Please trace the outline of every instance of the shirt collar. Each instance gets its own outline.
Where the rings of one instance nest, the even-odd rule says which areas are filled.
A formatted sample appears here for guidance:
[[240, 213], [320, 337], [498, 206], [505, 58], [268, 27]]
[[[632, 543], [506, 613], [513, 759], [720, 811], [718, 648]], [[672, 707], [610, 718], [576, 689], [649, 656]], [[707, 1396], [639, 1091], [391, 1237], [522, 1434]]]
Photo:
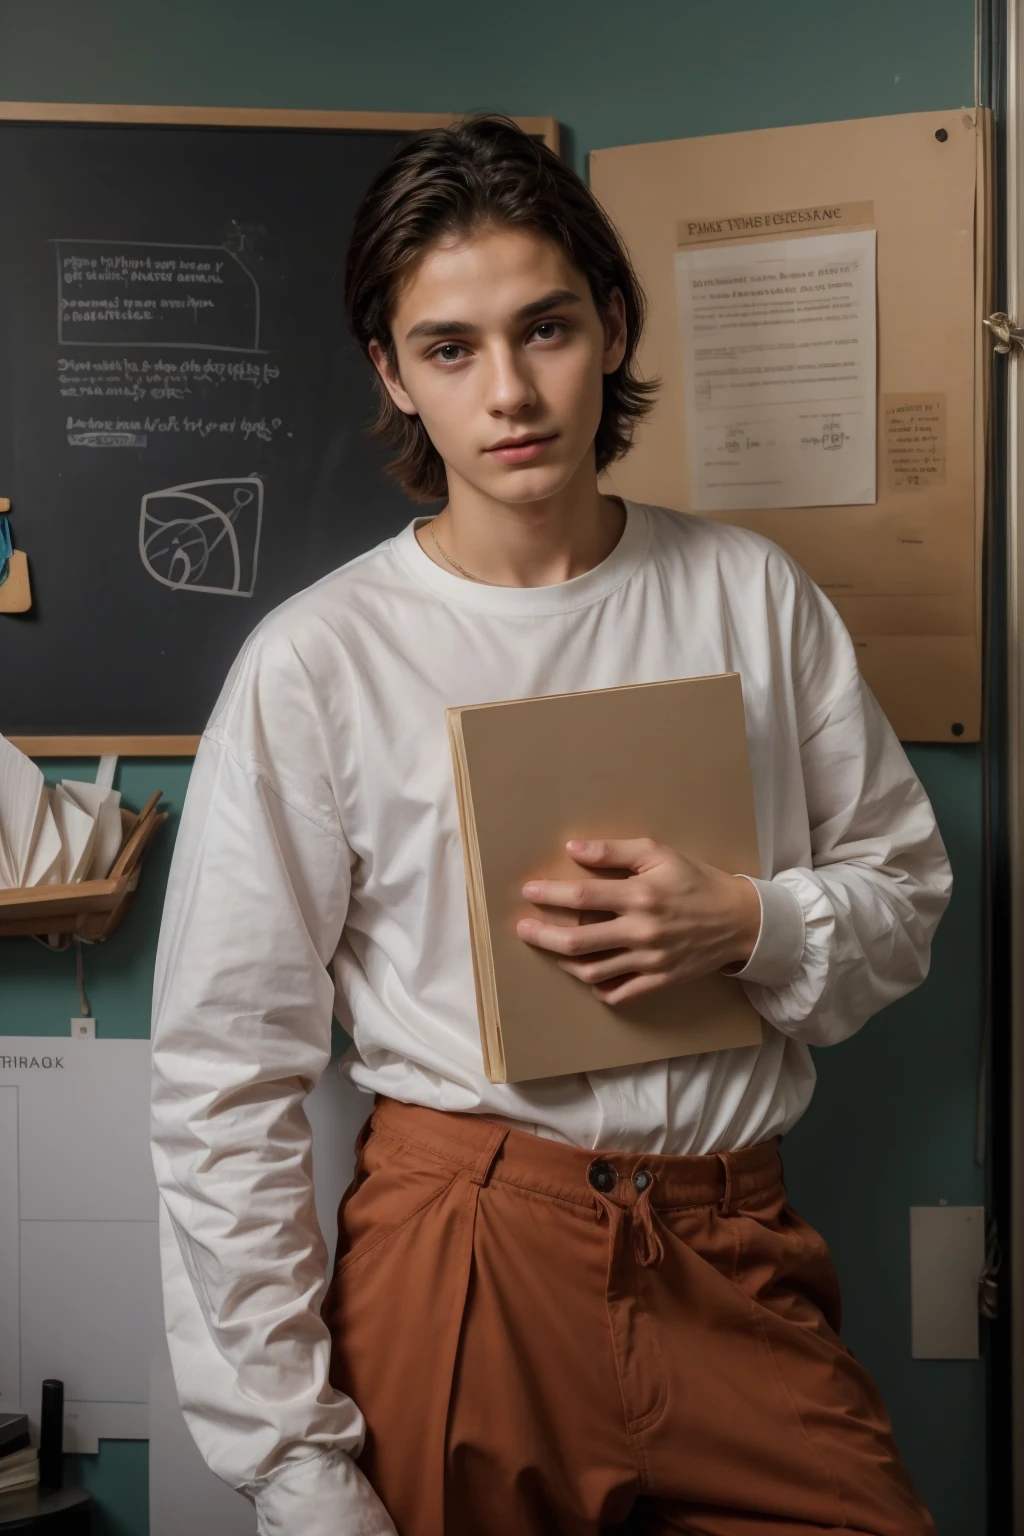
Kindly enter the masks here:
[[421, 548], [414, 530], [429, 519], [417, 515], [390, 542], [394, 554], [411, 577], [447, 602], [479, 611], [511, 616], [550, 615], [588, 606], [605, 598], [633, 573], [645, 553], [649, 537], [649, 522], [645, 506], [622, 498], [626, 513], [625, 527], [616, 545], [604, 559], [585, 573], [563, 582], [533, 587], [499, 586], [473, 581], [443, 569]]

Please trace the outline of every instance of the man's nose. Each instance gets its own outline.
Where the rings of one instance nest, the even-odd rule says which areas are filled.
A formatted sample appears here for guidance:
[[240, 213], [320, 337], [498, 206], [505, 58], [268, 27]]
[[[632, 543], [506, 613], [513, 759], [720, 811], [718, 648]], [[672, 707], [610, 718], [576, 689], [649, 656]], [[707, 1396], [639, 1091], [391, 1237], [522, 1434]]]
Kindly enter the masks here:
[[511, 415], [536, 402], [537, 393], [524, 360], [511, 348], [499, 348], [491, 355], [489, 384], [490, 408], [494, 414]]

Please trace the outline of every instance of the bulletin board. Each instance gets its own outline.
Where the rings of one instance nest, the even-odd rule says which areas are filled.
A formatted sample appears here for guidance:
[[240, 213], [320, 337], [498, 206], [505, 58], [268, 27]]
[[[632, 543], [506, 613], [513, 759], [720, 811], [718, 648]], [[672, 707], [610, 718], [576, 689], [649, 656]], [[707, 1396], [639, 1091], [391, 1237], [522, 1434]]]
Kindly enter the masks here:
[[[833, 601], [854, 638], [862, 671], [903, 741], [978, 741], [981, 727], [981, 556], [984, 519], [989, 345], [981, 320], [989, 311], [991, 232], [991, 114], [960, 109], [704, 137], [599, 150], [590, 155], [590, 185], [623, 236], [649, 299], [650, 312], [639, 360], [642, 375], [662, 379], [658, 405], [638, 431], [633, 450], [606, 476], [608, 491], [685, 511], [690, 503], [682, 346], [675, 285], [675, 255], [683, 245], [725, 246], [836, 230], [877, 230], [877, 498], [876, 503], [701, 513], [763, 533], [789, 551]], [[900, 452], [900, 414], [926, 403], [938, 423], [926, 461], [912, 474]]]

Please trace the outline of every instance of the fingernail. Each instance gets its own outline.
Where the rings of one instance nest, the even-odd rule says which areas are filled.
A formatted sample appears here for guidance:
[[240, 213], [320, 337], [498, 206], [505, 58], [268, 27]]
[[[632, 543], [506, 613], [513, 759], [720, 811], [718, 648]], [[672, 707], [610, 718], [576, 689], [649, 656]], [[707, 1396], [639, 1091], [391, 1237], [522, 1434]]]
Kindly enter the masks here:
[[528, 882], [523, 887], [523, 893], [527, 896], [534, 896], [540, 892], [540, 885], [536, 882]]
[[584, 840], [573, 839], [568, 841], [566, 846], [569, 850], [577, 852], [585, 851], [590, 846], [588, 842]]

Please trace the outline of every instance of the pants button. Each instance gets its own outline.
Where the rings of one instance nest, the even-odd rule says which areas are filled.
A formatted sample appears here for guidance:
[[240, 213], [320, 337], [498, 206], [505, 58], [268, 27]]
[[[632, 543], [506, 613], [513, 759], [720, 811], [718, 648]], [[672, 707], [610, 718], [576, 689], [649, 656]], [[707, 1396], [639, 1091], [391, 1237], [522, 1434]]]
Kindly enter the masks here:
[[598, 1160], [591, 1164], [588, 1170], [588, 1179], [592, 1186], [597, 1190], [603, 1193], [608, 1193], [613, 1189], [617, 1181], [618, 1175], [614, 1167], [605, 1160]]
[[652, 1176], [647, 1170], [638, 1170], [633, 1176], [633, 1184], [637, 1191], [642, 1193], [652, 1182]]

